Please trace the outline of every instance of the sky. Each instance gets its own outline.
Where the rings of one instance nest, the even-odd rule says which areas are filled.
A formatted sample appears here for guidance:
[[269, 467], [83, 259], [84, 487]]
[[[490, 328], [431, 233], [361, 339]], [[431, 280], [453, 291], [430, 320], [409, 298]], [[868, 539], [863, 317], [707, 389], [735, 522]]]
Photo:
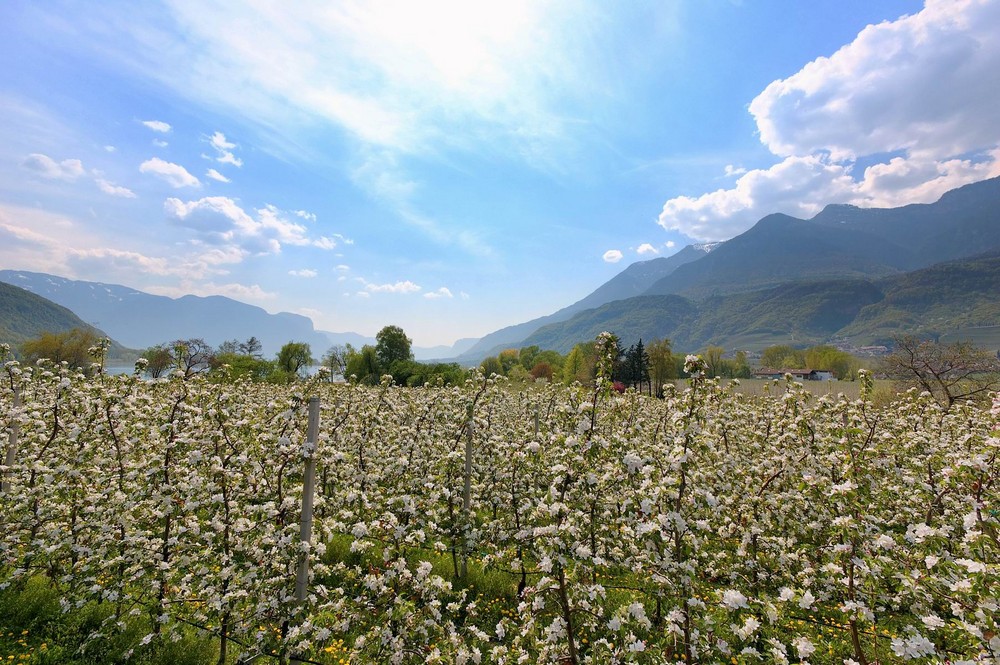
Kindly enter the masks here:
[[286, 3], [261, 0], [61, 1], [8, 0], [0, 4], [0, 267], [124, 285], [160, 295], [224, 295], [274, 311], [309, 315], [317, 329], [373, 335], [385, 325], [400, 325], [418, 346], [448, 344], [550, 313], [582, 298], [633, 262], [668, 256], [688, 244], [729, 239], [775, 211], [807, 219], [832, 202], [882, 208], [933, 200], [954, 187], [1000, 174], [1000, 0], [653, 0], [600, 1], [344, 0]]

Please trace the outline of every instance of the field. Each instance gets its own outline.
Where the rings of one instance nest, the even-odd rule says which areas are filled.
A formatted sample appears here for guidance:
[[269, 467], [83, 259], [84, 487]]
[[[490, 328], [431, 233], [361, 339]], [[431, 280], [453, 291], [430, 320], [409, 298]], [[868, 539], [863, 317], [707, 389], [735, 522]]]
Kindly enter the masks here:
[[[474, 379], [461, 388], [350, 387], [311, 382], [288, 387], [211, 383], [199, 378], [146, 382], [131, 376], [85, 378], [61, 368], [24, 368], [8, 362], [0, 391], [0, 422], [8, 456], [0, 505], [0, 652], [3, 662], [103, 662], [527, 663], [994, 662], [999, 655], [1000, 528], [998, 411], [962, 405], [946, 413], [928, 397], [909, 393], [887, 407], [871, 399], [871, 383], [859, 381], [857, 397], [813, 394], [796, 383], [773, 382], [763, 395], [697, 377], [668, 391], [665, 400], [613, 392], [606, 384], [512, 390], [501, 381]], [[304, 479], [308, 464], [316, 464], [311, 543], [300, 543]], [[308, 397], [320, 397], [318, 434], [308, 437]], [[297, 573], [309, 572], [306, 597], [296, 597]]]

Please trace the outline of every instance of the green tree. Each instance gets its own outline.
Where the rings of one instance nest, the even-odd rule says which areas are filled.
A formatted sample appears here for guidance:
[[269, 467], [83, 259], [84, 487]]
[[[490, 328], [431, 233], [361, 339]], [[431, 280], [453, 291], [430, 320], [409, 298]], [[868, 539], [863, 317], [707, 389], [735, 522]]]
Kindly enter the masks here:
[[540, 348], [536, 345], [531, 345], [520, 349], [518, 353], [518, 360], [523, 368], [530, 371], [538, 361], [537, 357], [540, 352]]
[[513, 367], [519, 364], [519, 350], [511, 348], [500, 352], [497, 357], [502, 367], [504, 376], [508, 375]]
[[762, 353], [760, 366], [778, 370], [783, 369], [800, 369], [806, 367], [805, 351], [786, 345], [777, 345], [766, 348]]
[[805, 366], [811, 369], [832, 371], [837, 378], [843, 380], [855, 375], [860, 366], [859, 361], [848, 353], [827, 345], [822, 345], [809, 348], [805, 352]]
[[672, 351], [670, 339], [661, 339], [650, 342], [647, 347], [647, 353], [649, 357], [650, 378], [655, 388], [657, 396], [662, 396], [663, 385], [678, 377], [677, 366]]
[[310, 344], [302, 342], [287, 342], [280, 350], [277, 355], [277, 368], [281, 371], [293, 376], [299, 375], [300, 371], [313, 363], [314, 361], [311, 355]]
[[577, 343], [563, 361], [562, 370], [562, 381], [567, 384], [575, 382], [587, 383], [594, 379], [595, 375], [596, 352], [593, 343]]
[[495, 375], [504, 376], [504, 370], [499, 358], [492, 356], [483, 360], [480, 366], [480, 368], [485, 376], [488, 377]]
[[255, 381], [263, 381], [269, 379], [277, 368], [275, 363], [249, 355], [240, 353], [217, 353], [214, 358], [209, 375], [214, 379], [221, 381], [233, 381], [238, 379], [245, 378]]
[[375, 348], [371, 345], [365, 345], [358, 351], [351, 350], [347, 357], [345, 372], [346, 377], [350, 378], [359, 383], [367, 385], [373, 385], [378, 384], [381, 378], [381, 369]]
[[57, 333], [44, 332], [39, 337], [24, 342], [21, 346], [21, 355], [26, 362], [33, 363], [44, 358], [56, 363], [67, 362], [70, 367], [87, 370], [94, 360], [89, 351], [98, 341], [97, 335], [90, 330], [79, 328], [74, 328], [68, 331]]
[[171, 348], [166, 345], [160, 345], [151, 347], [140, 353], [140, 357], [144, 358], [148, 361], [144, 372], [151, 378], [158, 378], [171, 369], [174, 365], [174, 360]]
[[376, 344], [374, 348], [380, 367], [384, 370], [389, 370], [394, 362], [413, 360], [411, 350], [412, 340], [408, 338], [400, 326], [390, 325], [382, 328], [376, 335]]

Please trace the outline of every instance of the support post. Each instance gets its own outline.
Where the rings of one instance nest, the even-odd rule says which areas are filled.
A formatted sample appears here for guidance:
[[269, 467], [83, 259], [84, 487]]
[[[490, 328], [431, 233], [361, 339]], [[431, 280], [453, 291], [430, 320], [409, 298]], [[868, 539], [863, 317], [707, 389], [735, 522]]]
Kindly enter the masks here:
[[14, 464], [16, 457], [20, 426], [19, 415], [18, 414], [21, 404], [20, 386], [14, 386], [13, 391], [13, 397], [9, 430], [8, 441], [5, 455], [4, 464], [7, 469], [2, 475], [3, 479], [0, 488], [0, 492], [5, 494], [11, 492], [11, 484], [9, 479], [10, 469]]

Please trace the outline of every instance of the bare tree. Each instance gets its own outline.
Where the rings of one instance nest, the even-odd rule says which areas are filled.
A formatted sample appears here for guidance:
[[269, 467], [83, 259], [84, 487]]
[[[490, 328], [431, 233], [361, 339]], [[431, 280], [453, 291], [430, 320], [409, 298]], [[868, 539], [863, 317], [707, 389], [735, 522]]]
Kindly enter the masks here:
[[974, 400], [1000, 388], [1000, 361], [995, 354], [977, 347], [968, 342], [942, 344], [908, 335], [895, 338], [893, 352], [884, 359], [883, 368], [887, 376], [929, 392], [948, 409], [957, 401]]

